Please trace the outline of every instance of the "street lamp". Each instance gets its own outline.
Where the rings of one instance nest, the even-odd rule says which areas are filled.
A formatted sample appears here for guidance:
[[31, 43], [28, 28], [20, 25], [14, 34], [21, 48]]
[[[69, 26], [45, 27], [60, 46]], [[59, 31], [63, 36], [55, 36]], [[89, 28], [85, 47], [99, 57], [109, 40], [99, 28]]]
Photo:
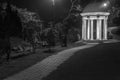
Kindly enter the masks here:
[[109, 3], [111, 2], [107, 1], [103, 3], [102, 7], [106, 7], [105, 8], [109, 6], [111, 4]]
[[52, 4], [54, 7], [55, 3], [55, 0], [52, 0]]
[[101, 9], [106, 10], [108, 9], [110, 5], [109, 1], [106, 1], [102, 3], [100, 7]]
[[55, 12], [54, 8], [55, 4], [55, 0], [52, 0], [52, 14], [53, 16], [52, 25], [54, 28], [54, 16], [55, 18], [54, 14], [54, 10]]
[[108, 7], [106, 6], [109, 4], [105, 3], [103, 5], [104, 7]]

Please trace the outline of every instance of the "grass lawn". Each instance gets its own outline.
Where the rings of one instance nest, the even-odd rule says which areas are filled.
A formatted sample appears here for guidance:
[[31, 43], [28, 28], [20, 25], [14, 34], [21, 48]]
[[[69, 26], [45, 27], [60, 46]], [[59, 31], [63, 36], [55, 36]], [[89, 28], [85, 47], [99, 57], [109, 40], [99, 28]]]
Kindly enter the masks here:
[[1, 63], [0, 66], [0, 80], [12, 75], [13, 75], [31, 66], [37, 63], [38, 62], [39, 62], [49, 56], [54, 55], [63, 50], [68, 49], [70, 48], [80, 46], [85, 44], [82, 43], [79, 43], [75, 44], [69, 44], [68, 47], [62, 47], [58, 46], [54, 47], [53, 51], [54, 49], [54, 52], [52, 53], [45, 53], [44, 51], [48, 50], [46, 49], [36, 49], [36, 53], [34, 54], [24, 55], [17, 57], [19, 56], [12, 58], [11, 58], [10, 62], [3, 61], [2, 65]]

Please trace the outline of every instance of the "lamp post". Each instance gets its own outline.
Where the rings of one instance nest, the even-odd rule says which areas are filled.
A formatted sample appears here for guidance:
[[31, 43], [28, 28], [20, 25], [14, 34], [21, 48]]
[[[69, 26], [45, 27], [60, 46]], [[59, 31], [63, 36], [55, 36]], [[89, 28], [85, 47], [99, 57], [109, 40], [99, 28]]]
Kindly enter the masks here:
[[102, 6], [106, 8], [107, 7], [109, 7], [110, 3], [110, 1], [109, 0], [105, 2], [104, 2]]
[[103, 5], [104, 7], [108, 7], [106, 6], [109, 4], [105, 3]]
[[55, 18], [54, 13], [55, 9], [54, 11], [55, 4], [55, 0], [52, 0], [52, 14], [53, 18], [52, 23], [52, 27], [54, 27], [54, 16]]
[[52, 4], [54, 7], [55, 3], [55, 0], [52, 0]]

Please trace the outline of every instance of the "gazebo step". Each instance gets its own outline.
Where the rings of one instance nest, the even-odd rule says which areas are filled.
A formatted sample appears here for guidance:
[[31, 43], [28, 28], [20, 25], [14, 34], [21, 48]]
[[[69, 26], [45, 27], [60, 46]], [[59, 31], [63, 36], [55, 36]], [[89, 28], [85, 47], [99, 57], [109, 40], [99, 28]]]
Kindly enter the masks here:
[[84, 42], [91, 43], [103, 43], [105, 41], [109, 41], [107, 40], [84, 40]]

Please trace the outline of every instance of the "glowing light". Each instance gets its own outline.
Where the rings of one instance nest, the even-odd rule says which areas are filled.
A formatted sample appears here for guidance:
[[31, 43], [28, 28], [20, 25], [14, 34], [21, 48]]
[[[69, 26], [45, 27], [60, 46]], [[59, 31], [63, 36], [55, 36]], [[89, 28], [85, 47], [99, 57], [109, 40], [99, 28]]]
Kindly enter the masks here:
[[104, 3], [103, 6], [106, 7], [107, 5], [107, 3]]
[[111, 2], [107, 1], [103, 3], [102, 7], [109, 7], [110, 3]]
[[52, 0], [53, 4], [54, 6], [55, 4], [55, 0]]

